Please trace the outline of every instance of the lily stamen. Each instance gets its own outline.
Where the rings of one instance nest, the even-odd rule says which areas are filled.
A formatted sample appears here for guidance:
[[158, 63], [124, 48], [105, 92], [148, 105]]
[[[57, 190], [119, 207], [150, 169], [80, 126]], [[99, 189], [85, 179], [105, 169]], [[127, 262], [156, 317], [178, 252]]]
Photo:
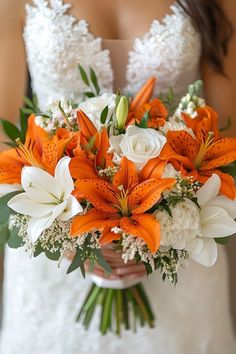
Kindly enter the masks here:
[[34, 141], [31, 147], [31, 139], [29, 140], [28, 147], [25, 146], [19, 138], [17, 138], [16, 140], [17, 146], [18, 144], [17, 152], [19, 156], [24, 158], [30, 165], [37, 167], [42, 168], [42, 167], [35, 158], [33, 153], [33, 149], [35, 145], [35, 143]]
[[194, 164], [197, 169], [201, 166], [201, 164], [203, 161], [207, 152], [214, 141], [214, 133], [210, 131], [205, 141], [202, 141], [199, 151], [195, 159]]

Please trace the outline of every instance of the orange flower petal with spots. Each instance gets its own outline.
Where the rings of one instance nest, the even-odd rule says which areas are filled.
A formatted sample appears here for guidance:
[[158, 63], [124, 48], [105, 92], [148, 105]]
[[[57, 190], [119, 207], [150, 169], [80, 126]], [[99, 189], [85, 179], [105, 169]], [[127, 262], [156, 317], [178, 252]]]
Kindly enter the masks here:
[[92, 208], [84, 215], [79, 215], [73, 218], [70, 234], [72, 237], [81, 235], [85, 233], [90, 232], [93, 230], [98, 230], [102, 231], [104, 229], [111, 228], [119, 225], [119, 219], [117, 219], [118, 215], [114, 214], [104, 213], [94, 208]]
[[144, 240], [152, 253], [156, 253], [159, 247], [160, 243], [160, 227], [159, 223], [153, 215], [145, 214], [140, 215], [134, 215], [130, 218], [124, 216], [120, 221], [120, 226], [125, 233], [135, 236]]
[[77, 179], [93, 179], [98, 178], [98, 175], [93, 162], [88, 159], [84, 157], [76, 156], [77, 157], [73, 157], [70, 162], [69, 167], [72, 178]]
[[128, 190], [131, 191], [138, 183], [138, 177], [137, 173], [136, 168], [133, 162], [132, 162], [125, 157], [123, 157], [120, 166], [119, 170], [114, 176], [113, 180], [113, 184], [116, 188], [120, 186], [123, 186], [124, 190]]
[[93, 206], [104, 213], [108, 212], [109, 213], [117, 212], [117, 208], [113, 206], [118, 204], [116, 193], [116, 189], [112, 187], [109, 183], [103, 180], [99, 179], [79, 179], [74, 183], [78, 189]]
[[167, 178], [165, 179], [151, 179], [143, 182], [133, 189], [129, 197], [129, 204], [131, 211], [132, 209], [132, 214], [141, 214], [145, 212], [151, 208], [155, 204], [159, 201], [161, 195], [164, 191], [172, 188], [177, 181], [173, 178]]

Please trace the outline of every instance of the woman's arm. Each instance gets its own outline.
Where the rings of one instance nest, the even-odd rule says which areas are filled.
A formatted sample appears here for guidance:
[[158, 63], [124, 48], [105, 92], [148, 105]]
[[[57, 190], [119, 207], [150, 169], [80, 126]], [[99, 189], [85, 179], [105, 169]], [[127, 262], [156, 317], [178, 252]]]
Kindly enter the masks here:
[[223, 6], [226, 14], [230, 20], [234, 28], [234, 32], [232, 39], [230, 40], [228, 54], [224, 59], [224, 67], [225, 73], [227, 77], [225, 77], [220, 74], [215, 72], [204, 62], [202, 66], [202, 72], [204, 84], [206, 100], [208, 105], [212, 106], [219, 113], [220, 119], [220, 125], [223, 127], [227, 125], [227, 117], [230, 116], [232, 121], [232, 125], [230, 129], [223, 134], [233, 137], [236, 137], [236, 0], [223, 0]]
[[[20, 107], [22, 106], [23, 96], [25, 92], [27, 75], [24, 45], [22, 36], [22, 32], [24, 13], [24, 1], [20, 0], [0, 0], [0, 46], [1, 50], [0, 61], [0, 117], [15, 122], [17, 122]], [[6, 140], [0, 129], [0, 141]], [[0, 148], [4, 147], [2, 144]]]

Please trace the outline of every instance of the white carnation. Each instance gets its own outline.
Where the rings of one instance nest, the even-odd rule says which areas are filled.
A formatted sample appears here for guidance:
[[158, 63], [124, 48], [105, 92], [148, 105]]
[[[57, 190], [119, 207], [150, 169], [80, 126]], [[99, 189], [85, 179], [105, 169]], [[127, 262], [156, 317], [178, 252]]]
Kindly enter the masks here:
[[175, 249], [188, 249], [188, 243], [199, 235], [201, 234], [201, 230], [200, 213], [199, 208], [190, 200], [186, 198], [182, 202], [178, 203], [175, 207], [170, 207], [172, 217], [165, 211], [156, 211], [155, 215], [157, 219], [160, 223], [161, 231], [161, 246], [171, 247]]

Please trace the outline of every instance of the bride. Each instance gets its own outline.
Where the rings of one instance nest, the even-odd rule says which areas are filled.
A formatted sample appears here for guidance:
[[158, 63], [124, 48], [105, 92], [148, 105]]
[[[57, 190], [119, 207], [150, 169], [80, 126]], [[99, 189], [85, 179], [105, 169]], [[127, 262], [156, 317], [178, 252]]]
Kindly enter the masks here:
[[[72, 0], [68, 3], [60, 0], [35, 0], [31, 2], [23, 0], [0, 0], [0, 38], [2, 49], [0, 59], [0, 115], [16, 121], [26, 83], [26, 67], [22, 31], [33, 90], [38, 96], [40, 106], [43, 110], [49, 101], [63, 97], [79, 99], [84, 87], [77, 71], [78, 60], [85, 68], [91, 66], [95, 69], [103, 92], [120, 89], [134, 94], [151, 75], [158, 78], [155, 90], [156, 95], [172, 86], [178, 97], [184, 94], [188, 85], [199, 78], [203, 78], [206, 100], [220, 113], [222, 127], [226, 115], [236, 116], [235, 100], [236, 84], [235, 62], [236, 58], [236, 40], [232, 38], [230, 22], [236, 23], [236, 6], [233, 0], [220, 1], [192, 0], [179, 1], [133, 0], [98, 0]], [[120, 340], [109, 334], [104, 338], [98, 333], [96, 320], [87, 333], [75, 320], [75, 315], [89, 287], [89, 279], [83, 280], [78, 271], [66, 276], [67, 261], [58, 269], [57, 264], [47, 260], [44, 255], [30, 261], [24, 251], [7, 250], [5, 263], [4, 311], [1, 341], [1, 354], [62, 354], [111, 353], [206, 354], [235, 354], [236, 350], [229, 311], [227, 262], [224, 249], [220, 248], [218, 263], [214, 267], [207, 269], [192, 261], [188, 269], [181, 272], [179, 284], [175, 287], [163, 282], [157, 274], [152, 275], [145, 284], [157, 317], [156, 329], [141, 329], [135, 334], [126, 332]], [[113, 269], [117, 277], [136, 276], [141, 270], [131, 265], [124, 268], [119, 264]]]

